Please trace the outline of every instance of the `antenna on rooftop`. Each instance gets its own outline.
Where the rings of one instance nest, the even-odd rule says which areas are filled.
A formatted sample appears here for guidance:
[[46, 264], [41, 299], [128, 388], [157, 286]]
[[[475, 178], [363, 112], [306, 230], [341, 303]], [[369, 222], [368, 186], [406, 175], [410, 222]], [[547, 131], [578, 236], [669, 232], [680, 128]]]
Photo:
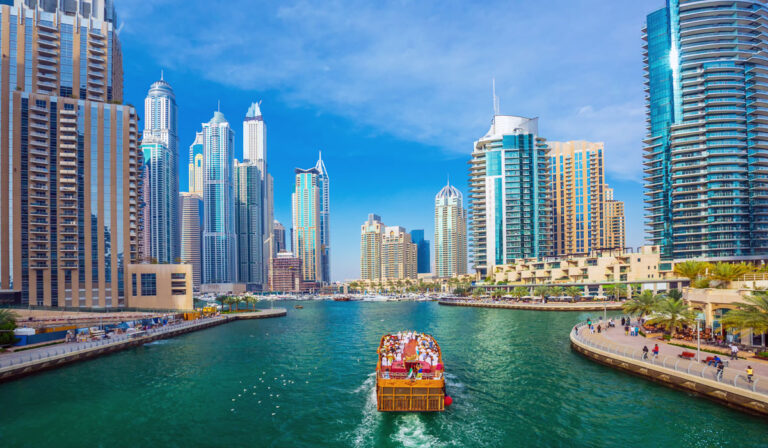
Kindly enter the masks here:
[[494, 115], [498, 115], [500, 114], [500, 110], [499, 99], [496, 94], [495, 83], [495, 77], [494, 77], [492, 82], [493, 88], [493, 103]]
[[220, 112], [220, 100], [217, 100], [217, 111]]

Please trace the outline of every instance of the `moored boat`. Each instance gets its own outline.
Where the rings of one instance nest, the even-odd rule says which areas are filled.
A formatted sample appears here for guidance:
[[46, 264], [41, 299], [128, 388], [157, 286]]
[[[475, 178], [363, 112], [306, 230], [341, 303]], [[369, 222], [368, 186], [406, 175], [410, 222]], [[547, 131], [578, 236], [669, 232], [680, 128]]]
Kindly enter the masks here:
[[297, 309], [302, 309], [305, 308], [301, 305], [295, 305], [294, 308]]
[[378, 357], [376, 372], [377, 376], [376, 384], [377, 410], [384, 412], [426, 412], [443, 411], [451, 402], [451, 398], [446, 396], [443, 359], [440, 347], [431, 335], [414, 332], [400, 332], [395, 334], [388, 334], [383, 336], [377, 351]]

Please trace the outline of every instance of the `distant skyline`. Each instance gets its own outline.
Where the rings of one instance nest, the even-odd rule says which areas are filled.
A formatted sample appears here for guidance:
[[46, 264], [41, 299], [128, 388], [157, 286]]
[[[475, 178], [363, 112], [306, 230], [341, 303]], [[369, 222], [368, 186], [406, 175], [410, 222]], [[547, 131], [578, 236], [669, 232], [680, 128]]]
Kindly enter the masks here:
[[[433, 198], [450, 174], [451, 182], [466, 195], [467, 165], [474, 142], [486, 132], [492, 118], [491, 80], [495, 77], [501, 113], [540, 117], [540, 134], [550, 140], [582, 139], [605, 142], [607, 182], [614, 186], [616, 198], [627, 202], [627, 245], [643, 245], [642, 146], [645, 124], [640, 31], [648, 13], [663, 6], [664, 2], [553, 1], [547, 4], [492, 2], [479, 5], [456, 2], [401, 2], [396, 5], [356, 4], [336, 0], [318, 9], [308, 3], [257, 4], [235, 0], [225, 8], [211, 8], [208, 2], [192, 0], [180, 8], [178, 2], [125, 0], [118, 2], [124, 58], [126, 102], [140, 106], [150, 84], [160, 78], [160, 71], [175, 90], [179, 109], [179, 146], [186, 149], [221, 101], [221, 110], [234, 124], [242, 121], [251, 102], [262, 100], [261, 109], [268, 128], [268, 162], [274, 178], [275, 219], [291, 223], [291, 195], [294, 168], [313, 164], [319, 149], [333, 177], [330, 198], [333, 281], [359, 277], [359, 227], [372, 212], [411, 229], [424, 229], [427, 236], [434, 233]], [[179, 151], [180, 185], [186, 191], [188, 170], [186, 151]], [[235, 157], [242, 158], [242, 134], [236, 125]], [[186, 25], [167, 28], [167, 21]]]

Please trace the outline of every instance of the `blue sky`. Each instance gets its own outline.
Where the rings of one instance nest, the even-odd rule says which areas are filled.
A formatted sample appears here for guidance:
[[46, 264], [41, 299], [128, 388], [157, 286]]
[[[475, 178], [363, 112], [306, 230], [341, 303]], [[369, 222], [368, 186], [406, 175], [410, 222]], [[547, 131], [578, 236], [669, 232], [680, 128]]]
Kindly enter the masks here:
[[369, 213], [378, 213], [386, 224], [425, 229], [427, 235], [433, 235], [434, 196], [450, 176], [451, 182], [466, 193], [467, 165], [474, 141], [487, 131], [492, 117], [491, 79], [495, 77], [502, 114], [540, 117], [540, 134], [550, 140], [582, 139], [605, 142], [607, 181], [626, 204], [628, 246], [640, 246], [644, 241], [642, 210], [642, 139], [645, 133], [641, 28], [647, 13], [663, 6], [663, 2], [577, 0], [456, 2], [431, 0], [374, 2], [331, 0], [319, 3], [301, 1], [117, 0], [125, 73], [125, 101], [137, 106], [142, 117], [145, 92], [162, 70], [176, 92], [179, 112], [181, 190], [187, 187], [187, 150], [201, 124], [210, 119], [220, 99], [221, 109], [236, 131], [237, 156], [242, 155], [242, 121], [250, 102], [260, 100], [268, 131], [268, 162], [275, 181], [275, 217], [289, 227], [293, 168], [313, 166], [321, 149], [331, 178], [331, 228], [332, 278], [339, 281], [359, 276], [359, 229]]

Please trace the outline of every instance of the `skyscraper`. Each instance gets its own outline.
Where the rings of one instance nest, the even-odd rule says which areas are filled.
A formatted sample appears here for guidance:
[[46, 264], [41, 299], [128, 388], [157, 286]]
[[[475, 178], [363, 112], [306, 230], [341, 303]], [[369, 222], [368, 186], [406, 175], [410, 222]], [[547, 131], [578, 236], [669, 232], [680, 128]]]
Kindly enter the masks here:
[[[555, 142], [551, 140], [548, 144], [550, 149], [548, 155], [550, 162], [550, 206], [552, 210], [553, 222], [552, 230], [554, 247], [552, 252], [558, 256], [586, 254], [593, 250], [617, 248], [608, 225], [607, 206], [608, 198], [606, 192], [608, 188], [604, 181], [604, 144], [582, 141]], [[613, 206], [612, 211], [618, 214], [619, 208]], [[623, 204], [620, 211], [623, 215]]]
[[388, 226], [383, 231], [381, 247], [381, 276], [382, 280], [392, 280], [413, 279], [417, 278], [416, 251], [416, 245], [411, 242], [410, 234], [402, 227], [398, 226]]
[[763, 98], [767, 95], [765, 49], [768, 39], [762, 31], [768, 14], [765, 2], [745, 0], [726, 4], [718, 1], [669, 0], [666, 7], [649, 14], [643, 32], [647, 103], [647, 134], [644, 158], [646, 215], [648, 238], [653, 244], [661, 246], [662, 257], [675, 259], [699, 257], [714, 259], [730, 257], [743, 258], [765, 256], [768, 251], [768, 178], [763, 172], [768, 162], [766, 123], [768, 112]]
[[276, 253], [287, 251], [286, 240], [286, 230], [284, 226], [278, 221], [274, 219], [273, 226], [273, 232], [275, 244], [275, 249]]
[[235, 227], [233, 173], [234, 153], [234, 133], [223, 114], [217, 111], [209, 122], [203, 124], [204, 163], [203, 192], [204, 221], [203, 234], [203, 283], [231, 283], [237, 280], [237, 247]]
[[448, 184], [439, 191], [435, 198], [435, 270], [437, 277], [445, 278], [467, 273], [467, 259], [466, 212], [463, 206], [463, 199], [461, 193], [454, 187]]
[[181, 262], [192, 265], [193, 284], [195, 288], [199, 288], [202, 282], [202, 237], [203, 215], [203, 206], [202, 195], [190, 192], [181, 192], [179, 197], [180, 221], [181, 246], [180, 257]]
[[242, 163], [235, 161], [234, 181], [235, 189], [235, 225], [237, 237], [238, 267], [238, 282], [248, 284], [250, 289], [260, 290], [266, 286], [267, 280], [265, 276], [263, 249], [264, 249], [264, 237], [263, 226], [264, 200], [262, 174], [259, 166], [255, 162], [247, 161]]
[[372, 281], [380, 280], [382, 275], [381, 265], [382, 249], [382, 241], [385, 227], [381, 220], [380, 216], [373, 214], [369, 214], [368, 219], [361, 227], [361, 275], [360, 279]]
[[0, 273], [0, 289], [21, 291], [22, 304], [77, 307], [113, 307], [122, 304], [130, 291], [124, 280], [128, 264], [139, 258], [141, 159], [138, 154], [138, 118], [133, 108], [122, 104], [122, 72], [121, 47], [114, 23], [116, 19], [112, 2], [92, 2], [43, 2], [36, 8], [29, 8], [23, 1], [15, 0], [14, 6], [0, 5], [2, 64], [0, 83]]
[[331, 279], [330, 275], [330, 230], [329, 185], [330, 187], [329, 177], [320, 153], [315, 168], [318, 172], [318, 187], [320, 195], [320, 206], [319, 217], [320, 229], [319, 233], [320, 239], [321, 265], [322, 283], [330, 283]]
[[509, 263], [516, 259], [550, 255], [550, 217], [547, 200], [548, 171], [545, 140], [538, 135], [538, 118], [528, 118], [495, 114], [489, 132], [475, 143], [469, 170], [469, 192], [472, 254], [475, 269], [484, 275], [491, 266]]
[[605, 247], [609, 249], [624, 249], [626, 245], [625, 238], [625, 228], [624, 203], [613, 199], [613, 189], [609, 188], [605, 188], [604, 192], [605, 196], [605, 222], [604, 226], [606, 233], [606, 238]]
[[145, 241], [149, 241], [148, 256], [160, 263], [174, 263], [180, 256], [180, 238], [178, 230], [178, 197], [179, 193], [177, 159], [177, 107], [174, 93], [170, 85], [161, 78], [162, 79], [152, 84], [145, 100], [145, 123], [141, 148], [144, 155], [144, 181], [143, 186], [148, 201], [144, 205], [144, 231], [149, 233]]
[[293, 232], [292, 248], [294, 255], [302, 261], [302, 268], [303, 280], [307, 282], [322, 283], [322, 268], [320, 228], [320, 204], [321, 200], [320, 179], [320, 171], [314, 167], [309, 169], [295, 169], [296, 176], [294, 192], [292, 198]]
[[410, 233], [412, 242], [417, 245], [417, 273], [431, 273], [430, 250], [430, 241], [425, 239], [423, 228], [418, 230], [412, 230]]
[[194, 141], [189, 149], [189, 193], [196, 193], [202, 196], [203, 190], [203, 132], [197, 132]]

